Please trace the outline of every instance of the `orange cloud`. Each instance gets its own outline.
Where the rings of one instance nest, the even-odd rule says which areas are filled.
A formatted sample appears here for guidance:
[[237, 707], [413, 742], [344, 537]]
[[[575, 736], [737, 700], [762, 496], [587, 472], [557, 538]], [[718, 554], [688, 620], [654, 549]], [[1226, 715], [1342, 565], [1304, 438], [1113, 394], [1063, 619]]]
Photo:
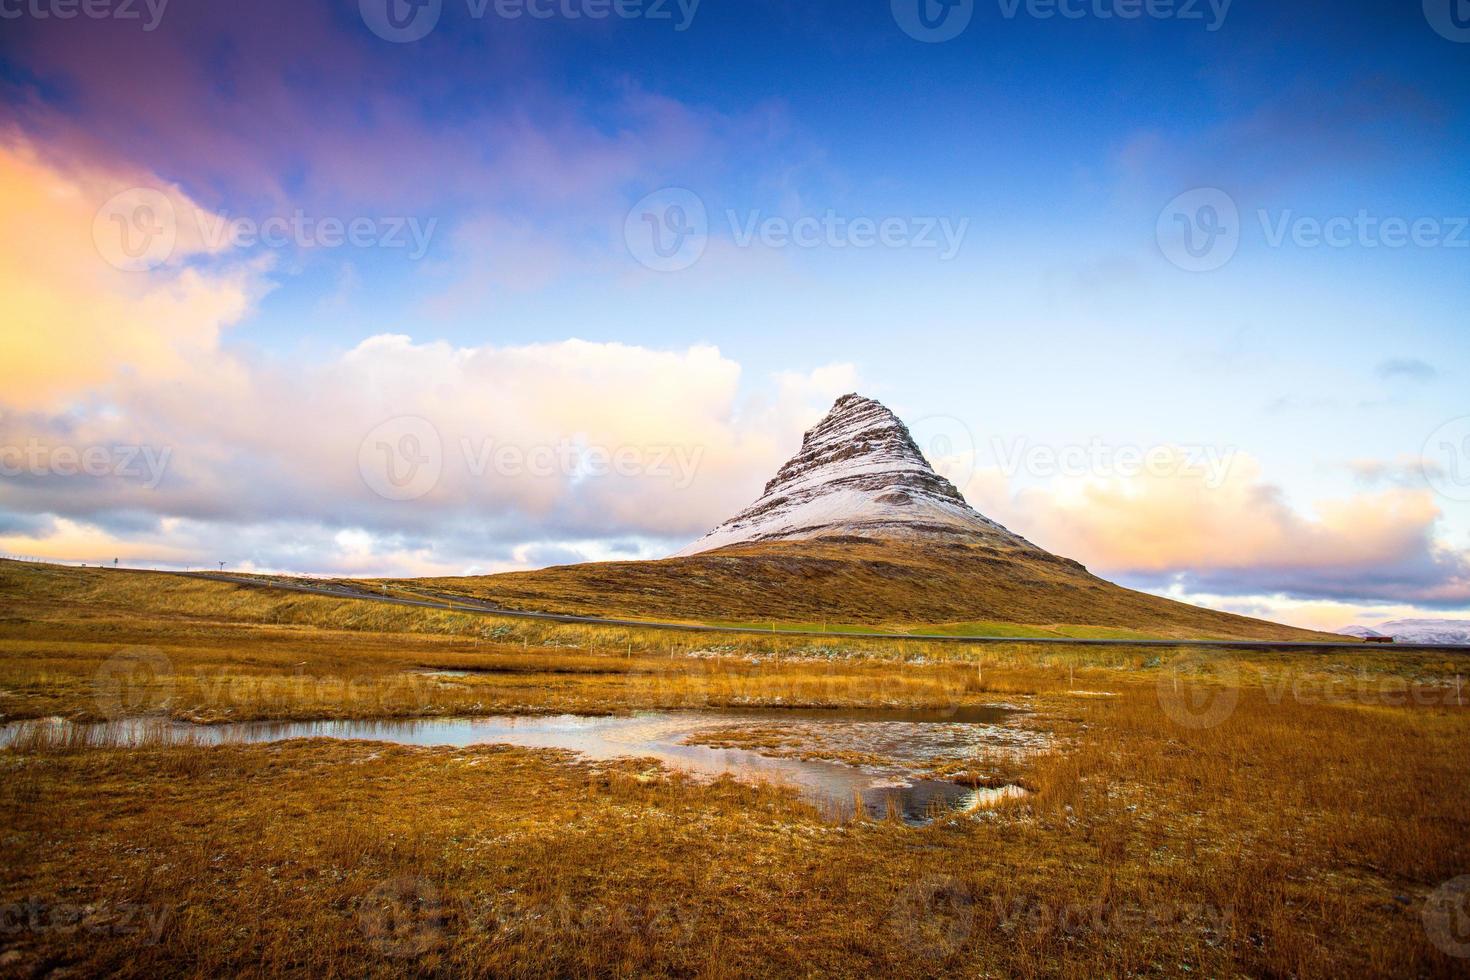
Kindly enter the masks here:
[[1444, 611], [1412, 604], [1398, 603], [1370, 603], [1329, 600], [1296, 599], [1280, 596], [1227, 596], [1171, 591], [1171, 597], [1200, 606], [1325, 632], [1334, 632], [1350, 625], [1374, 626], [1387, 620], [1417, 618], [1446, 618], [1448, 614]]
[[[631, 533], [692, 537], [754, 498], [762, 479], [835, 396], [856, 386], [853, 368], [841, 365], [776, 377], [764, 401], [741, 397], [741, 366], [707, 345], [672, 351], [574, 340], [509, 347], [459, 347], [390, 334], [369, 338], [342, 356], [308, 364], [261, 363], [223, 345], [223, 331], [248, 313], [265, 282], [260, 264], [219, 254], [202, 233], [206, 215], [181, 190], [151, 178], [52, 163], [24, 144], [0, 147], [0, 289], [8, 299], [0, 339], [0, 411], [0, 444], [34, 450], [40, 459], [88, 448], [139, 444], [170, 452], [167, 476], [152, 486], [118, 476], [78, 478], [44, 470], [0, 488], [0, 504], [17, 513], [103, 519], [120, 512], [227, 521], [304, 520], [393, 531], [409, 524], [428, 535], [448, 514], [501, 526], [512, 541], [562, 540]], [[370, 432], [403, 416], [427, 419], [437, 431], [441, 476], [412, 509], [378, 497], [364, 480], [359, 452]], [[530, 454], [572, 444], [603, 454], [630, 450], [664, 475], [638, 471], [589, 478], [573, 466], [544, 476], [492, 466], [500, 447]], [[132, 263], [168, 214], [167, 247]], [[37, 551], [36, 540], [10, 541], [12, 548]], [[63, 534], [57, 547], [92, 547]]]
[[1424, 551], [1440, 514], [1431, 491], [1396, 488], [1315, 503], [1313, 515], [1300, 513], [1287, 503], [1279, 489], [1263, 481], [1260, 463], [1245, 454], [1235, 454], [1222, 476], [1193, 465], [1181, 453], [1176, 464], [1122, 479], [1069, 478], [1007, 496], [1004, 479], [993, 472], [981, 472], [970, 482], [970, 492], [1002, 520], [1040, 545], [1104, 571], [1147, 573], [1197, 569], [1246, 569], [1264, 567], [1358, 566], [1401, 561], [1405, 556]]
[[193, 558], [188, 549], [163, 539], [131, 540], [113, 534], [99, 527], [59, 517], [50, 522], [44, 533], [0, 534], [0, 553], [41, 559], [80, 560], [107, 564], [117, 558], [124, 564], [140, 565], [155, 562], [168, 565], [186, 563]]
[[[258, 282], [250, 266], [215, 274], [180, 267], [185, 258], [208, 251], [198, 231], [197, 206], [176, 187], [140, 177], [50, 164], [26, 144], [0, 145], [0, 296], [0, 407], [58, 408], [82, 392], [105, 385], [126, 370], [142, 380], [173, 382], [198, 368], [198, 359], [214, 350], [220, 331], [245, 315]], [[131, 229], [114, 225], [107, 203], [116, 198], [114, 209], [125, 221], [143, 200], [157, 205], [157, 211], [140, 211], [170, 247], [146, 256], [141, 232], [128, 245], [160, 265], [158, 274], [128, 270], [128, 255], [119, 236]], [[147, 192], [127, 190], [146, 184]]]

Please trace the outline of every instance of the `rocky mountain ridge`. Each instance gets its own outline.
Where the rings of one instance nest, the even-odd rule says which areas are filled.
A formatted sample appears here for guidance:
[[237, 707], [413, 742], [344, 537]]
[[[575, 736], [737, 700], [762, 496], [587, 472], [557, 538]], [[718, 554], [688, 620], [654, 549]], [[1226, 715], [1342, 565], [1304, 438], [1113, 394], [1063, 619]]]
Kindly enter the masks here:
[[849, 535], [900, 540], [944, 539], [1036, 550], [1031, 544], [973, 509], [954, 485], [933, 470], [902, 421], [883, 404], [855, 393], [840, 397], [826, 417], [805, 434], [801, 448], [768, 483], [757, 502], [674, 555], [680, 558], [738, 544]]

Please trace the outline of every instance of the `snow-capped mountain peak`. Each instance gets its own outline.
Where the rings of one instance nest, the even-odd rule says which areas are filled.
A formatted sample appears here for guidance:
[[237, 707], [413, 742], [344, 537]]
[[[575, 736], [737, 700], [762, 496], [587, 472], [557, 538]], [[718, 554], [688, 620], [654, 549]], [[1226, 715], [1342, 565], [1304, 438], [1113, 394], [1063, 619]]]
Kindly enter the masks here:
[[837, 400], [829, 414], [805, 434], [801, 450], [782, 467], [753, 505], [674, 555], [686, 556], [741, 543], [849, 535], [904, 538], [929, 537], [961, 538], [1029, 548], [1030, 544], [971, 508], [956, 487], [931, 468], [903, 423], [880, 402], [850, 393]]

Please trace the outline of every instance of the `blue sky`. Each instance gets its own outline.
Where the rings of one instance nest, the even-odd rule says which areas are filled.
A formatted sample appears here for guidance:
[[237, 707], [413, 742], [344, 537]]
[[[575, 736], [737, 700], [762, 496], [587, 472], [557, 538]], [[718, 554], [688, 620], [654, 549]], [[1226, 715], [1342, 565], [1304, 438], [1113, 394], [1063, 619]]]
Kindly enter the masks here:
[[[31, 264], [36, 307], [9, 314], [10, 391], [0, 422], [10, 446], [159, 443], [177, 462], [148, 494], [117, 475], [85, 479], [42, 465], [0, 475], [0, 548], [84, 559], [93, 548], [188, 564], [227, 551], [237, 565], [362, 573], [478, 570], [671, 550], [753, 494], [846, 383], [883, 400], [922, 430], [959, 426], [964, 459], [948, 461], [973, 503], [1035, 540], [1127, 583], [1322, 626], [1339, 617], [1464, 613], [1470, 601], [1470, 493], [1458, 476], [1467, 360], [1470, 42], [1430, 3], [1155, 4], [1166, 16], [1119, 17], [1129, 0], [1066, 4], [974, 2], [950, 12], [968, 23], [953, 39], [927, 44], [904, 32], [918, 1], [806, 3], [710, 0], [657, 17], [589, 19], [598, 0], [559, 0], [550, 18], [472, 17], [465, 0], [448, 0], [425, 38], [397, 44], [370, 29], [387, 0], [306, 8], [276, 0], [239, 9], [171, 0], [152, 26], [119, 17], [57, 19], [41, 2], [4, 8], [1, 133], [18, 214], [85, 221], [122, 189], [157, 189], [183, 224], [293, 217], [369, 222], [370, 245], [330, 246], [311, 234], [227, 243], [184, 227], [170, 253], [149, 269], [66, 275], [73, 239], [12, 219], [6, 246]], [[382, 420], [424, 414], [444, 434], [700, 446], [721, 459], [677, 491], [632, 477], [600, 484], [575, 475], [537, 488], [467, 478], [389, 507], [332, 469]], [[1186, 466], [1155, 475], [1000, 466], [999, 445], [1052, 448], [1212, 447], [1240, 464], [1209, 488]], [[671, 187], [698, 204], [709, 227], [674, 271], [648, 269], [636, 206], [666, 221]], [[1223, 199], [1234, 212], [1197, 272], [1177, 236]], [[777, 232], [828, 219], [844, 230], [808, 248], [740, 237], [767, 219]], [[856, 248], [850, 223], [892, 223], [892, 243]], [[1178, 529], [1246, 527], [1230, 547]], [[1315, 243], [1313, 223], [1337, 220], [1347, 237], [1338, 245]], [[96, 365], [61, 365], [48, 347], [96, 352]], [[423, 250], [386, 241], [405, 223], [425, 233]], [[248, 427], [252, 411], [281, 417], [269, 434]], [[457, 389], [491, 379], [513, 397]], [[1384, 220], [1420, 229], [1399, 246]]]

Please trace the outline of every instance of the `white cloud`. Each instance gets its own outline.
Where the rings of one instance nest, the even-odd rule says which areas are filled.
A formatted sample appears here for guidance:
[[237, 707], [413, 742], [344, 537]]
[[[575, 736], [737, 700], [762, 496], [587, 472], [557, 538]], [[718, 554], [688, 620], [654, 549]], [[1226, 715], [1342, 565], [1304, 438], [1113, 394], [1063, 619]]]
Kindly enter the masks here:
[[[25, 207], [6, 218], [3, 251], [7, 292], [25, 301], [7, 309], [0, 372], [0, 435], [8, 477], [0, 486], [0, 514], [55, 517], [47, 526], [0, 539], [10, 552], [161, 555], [167, 560], [252, 547], [302, 568], [312, 557], [268, 540], [270, 532], [310, 539], [326, 564], [366, 571], [384, 565], [421, 569], [478, 560], [514, 566], [539, 554], [570, 554], [568, 542], [635, 540], [634, 552], [694, 537], [747, 503], [836, 396], [855, 386], [855, 370], [843, 364], [755, 380], [713, 346], [668, 350], [577, 340], [510, 346], [468, 346], [382, 334], [316, 363], [284, 363], [253, 358], [224, 344], [223, 330], [247, 314], [266, 285], [262, 267], [220, 256], [200, 268], [178, 264], [207, 250], [185, 234], [169, 263], [151, 272], [123, 272], [103, 262], [91, 237], [95, 211], [127, 176], [64, 172], [23, 149], [11, 148], [0, 155], [9, 190]], [[367, 470], [392, 461], [365, 442], [370, 433], [391, 452], [432, 453], [432, 475], [403, 499]], [[161, 480], [121, 461], [141, 452], [166, 461]], [[430, 438], [401, 444], [403, 419], [424, 419]], [[105, 467], [79, 474], [71, 458], [98, 451]], [[170, 188], [175, 208], [192, 209], [192, 202]]]
[[[531, 555], [565, 542], [634, 536], [648, 541], [690, 539], [755, 498], [764, 474], [783, 461], [803, 429], [856, 381], [850, 365], [751, 381], [714, 346], [666, 350], [572, 339], [544, 344], [462, 347], [400, 335], [373, 336], [326, 361], [289, 364], [249, 357], [223, 343], [223, 330], [244, 316], [267, 286], [263, 266], [214, 256], [179, 222], [182, 235], [168, 261], [150, 272], [126, 272], [107, 263], [93, 240], [93, 218], [119, 185], [164, 187], [169, 209], [185, 214], [197, 207], [177, 190], [148, 176], [63, 170], [19, 146], [0, 151], [6, 209], [0, 268], [8, 303], [0, 354], [0, 440], [9, 479], [0, 486], [0, 512], [60, 518], [49, 531], [0, 539], [8, 550], [169, 554], [185, 524], [210, 553], [226, 542], [199, 524], [233, 527], [297, 526], [339, 564], [366, 567], [390, 552], [401, 566], [423, 566], [433, 553], [466, 555], [444, 538], [472, 539], [488, 552], [527, 544]], [[431, 438], [405, 446], [434, 455], [434, 476], [403, 499], [364, 468], [391, 462], [364, 443], [370, 432], [395, 452], [402, 419], [423, 419]], [[99, 452], [106, 466], [78, 474], [73, 456]], [[167, 461], [159, 474], [122, 461], [130, 455]]]

